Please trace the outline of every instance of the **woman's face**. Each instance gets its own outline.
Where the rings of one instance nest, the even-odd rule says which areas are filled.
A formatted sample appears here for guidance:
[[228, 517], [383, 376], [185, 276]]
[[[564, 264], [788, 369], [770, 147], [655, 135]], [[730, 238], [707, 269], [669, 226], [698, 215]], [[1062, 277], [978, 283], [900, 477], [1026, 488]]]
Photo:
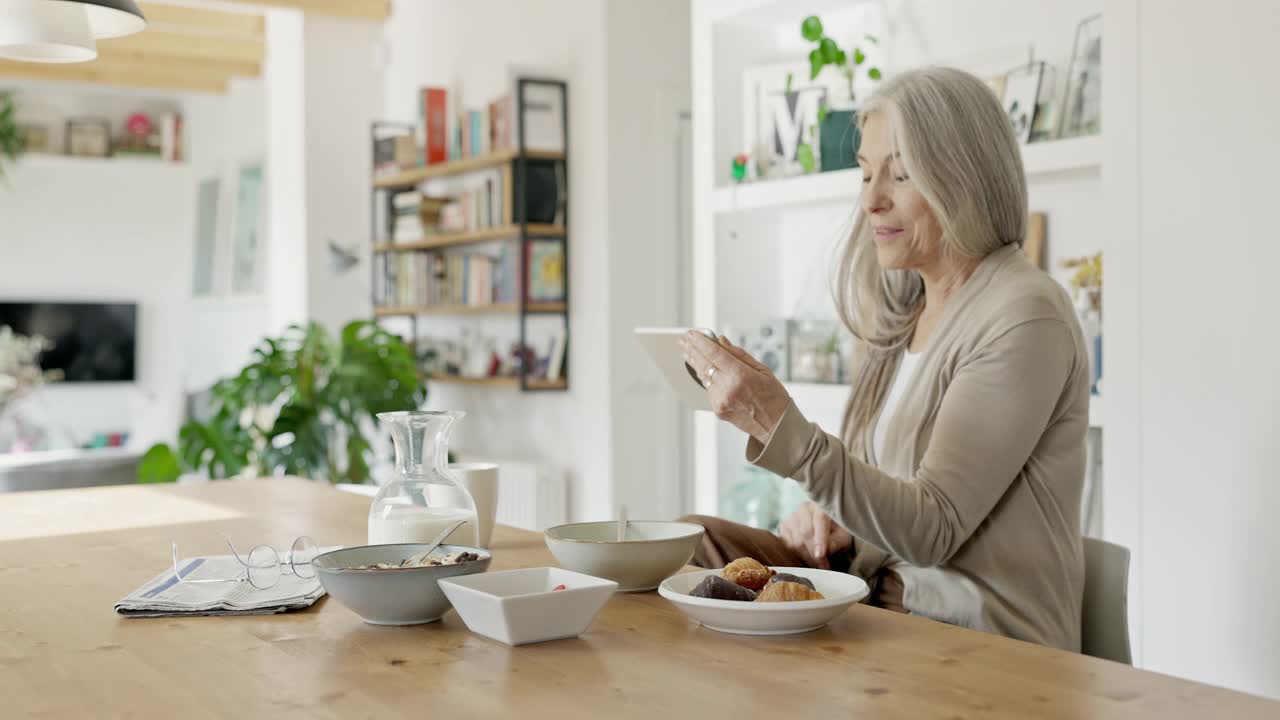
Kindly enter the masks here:
[[933, 265], [938, 261], [940, 253], [941, 228], [927, 202], [907, 175], [900, 158], [893, 157], [891, 132], [884, 113], [869, 113], [864, 122], [858, 158], [862, 173], [861, 207], [873, 228], [879, 263], [885, 269], [919, 269]]

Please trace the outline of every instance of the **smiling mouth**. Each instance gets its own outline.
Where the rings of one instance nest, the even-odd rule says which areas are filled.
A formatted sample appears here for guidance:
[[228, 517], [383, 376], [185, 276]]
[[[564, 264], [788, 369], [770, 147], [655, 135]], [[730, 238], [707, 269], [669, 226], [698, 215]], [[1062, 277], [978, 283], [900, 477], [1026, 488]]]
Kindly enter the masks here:
[[876, 228], [874, 232], [877, 239], [886, 239], [900, 235], [903, 231], [899, 228]]

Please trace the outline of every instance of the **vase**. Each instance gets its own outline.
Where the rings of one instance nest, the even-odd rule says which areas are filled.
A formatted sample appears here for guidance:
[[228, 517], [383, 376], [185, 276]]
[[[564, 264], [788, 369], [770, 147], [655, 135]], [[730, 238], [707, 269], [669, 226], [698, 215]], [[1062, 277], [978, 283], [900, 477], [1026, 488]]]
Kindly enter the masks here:
[[403, 411], [377, 414], [378, 419], [391, 436], [394, 447], [396, 472], [393, 480], [382, 487], [375, 496], [369, 511], [368, 544], [419, 543], [431, 542], [448, 527], [459, 521], [465, 523], [450, 534], [446, 541], [468, 542], [472, 547], [479, 547], [481, 538], [475, 502], [470, 494], [448, 469], [448, 441], [453, 425], [465, 415], [455, 411]]

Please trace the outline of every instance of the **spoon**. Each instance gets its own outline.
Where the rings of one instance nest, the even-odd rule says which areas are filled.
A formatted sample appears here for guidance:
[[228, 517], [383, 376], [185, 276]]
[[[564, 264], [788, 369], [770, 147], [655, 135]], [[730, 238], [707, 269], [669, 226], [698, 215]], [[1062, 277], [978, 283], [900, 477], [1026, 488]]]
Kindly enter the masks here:
[[401, 563], [401, 567], [407, 567], [420, 565], [442, 542], [455, 530], [468, 521], [464, 519], [456, 522], [449, 526], [435, 537], [429, 544], [427, 549], [416, 554]]
[[626, 515], [626, 508], [625, 504], [621, 504], [619, 508], [617, 524], [617, 542], [624, 542], [625, 540], [627, 522]]

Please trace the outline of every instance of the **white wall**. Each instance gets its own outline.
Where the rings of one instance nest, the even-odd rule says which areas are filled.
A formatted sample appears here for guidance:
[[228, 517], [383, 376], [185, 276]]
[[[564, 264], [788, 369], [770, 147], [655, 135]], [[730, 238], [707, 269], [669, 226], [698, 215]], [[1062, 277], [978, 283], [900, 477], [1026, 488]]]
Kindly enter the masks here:
[[[191, 298], [189, 278], [184, 322], [185, 358], [183, 365], [183, 387], [189, 392], [203, 390], [217, 380], [238, 371], [248, 358], [251, 350], [267, 331], [268, 299], [265, 291], [229, 296], [232, 230], [239, 172], [242, 165], [265, 164], [267, 147], [265, 82], [259, 78], [237, 78], [232, 80], [227, 95], [199, 95], [187, 99], [187, 128], [195, 140], [189, 147], [191, 182], [197, 185], [208, 178], [220, 178], [218, 247], [215, 256], [215, 295]], [[260, 285], [266, 288], [266, 255], [264, 251], [259, 256]]]
[[[183, 392], [211, 378], [248, 347], [248, 323], [257, 311], [243, 312], [243, 299], [224, 307], [219, 301], [192, 302], [195, 187], [198, 178], [228, 170], [227, 159], [254, 155], [262, 147], [260, 83], [236, 82], [228, 95], [175, 94], [27, 82], [18, 84], [21, 119], [57, 125], [71, 115], [103, 115], [119, 123], [128, 112], [140, 109], [153, 113], [174, 108], [184, 114], [189, 163], [177, 165], [137, 159], [89, 159], [31, 155], [21, 159], [0, 191], [0, 284], [4, 298], [135, 302], [139, 303], [138, 381], [131, 384], [72, 384], [49, 387], [30, 402], [32, 414], [64, 430], [65, 441], [81, 443], [100, 432], [130, 432], [133, 446], [174, 437], [183, 417]], [[195, 352], [190, 343], [198, 336], [204, 344]]]
[[[569, 474], [571, 518], [598, 517], [612, 505], [610, 433], [608, 268], [606, 102], [603, 4], [598, 0], [551, 0], [536, 3], [514, 2], [473, 3], [457, 1], [426, 3], [398, 0], [386, 29], [385, 120], [417, 122], [417, 90], [426, 85], [460, 86], [464, 103], [477, 107], [509, 90], [509, 66], [545, 70], [566, 80], [569, 88], [570, 152], [570, 281], [573, 300], [570, 330], [571, 389], [564, 393], [532, 394], [432, 385], [429, 406], [464, 410], [470, 414], [458, 427], [454, 444], [472, 454], [534, 460]], [[422, 320], [423, 333], [448, 325], [441, 320]]]
[[[1280, 26], [1280, 5], [1243, 0], [1214, 3], [1137, 2], [1138, 129], [1136, 205], [1129, 205], [1138, 234], [1111, 239], [1116, 245], [1135, 243], [1139, 264], [1108, 269], [1108, 283], [1136, 289], [1135, 326], [1109, 329], [1133, 334], [1138, 374], [1136, 436], [1126, 437], [1139, 451], [1144, 632], [1141, 637], [1146, 668], [1280, 698], [1280, 567], [1280, 531], [1274, 519], [1280, 496], [1274, 449], [1280, 425], [1280, 387], [1274, 355], [1280, 344], [1274, 276], [1280, 261], [1280, 237], [1266, 213], [1274, 204], [1274, 168], [1280, 165], [1280, 142], [1274, 133], [1280, 98], [1251, 81], [1250, 68], [1275, 67], [1280, 60], [1273, 29]], [[1185, 62], [1189, 46], [1213, 63]]]
[[98, 432], [133, 432], [131, 443], [144, 446], [149, 440], [167, 436], [181, 420], [181, 363], [172, 361], [182, 356], [183, 317], [184, 295], [190, 285], [194, 192], [187, 167], [140, 161], [113, 161], [29, 156], [9, 170], [7, 183], [0, 187], [0, 284], [5, 298], [20, 300], [137, 302], [138, 308], [137, 383], [53, 385], [31, 400], [33, 415], [67, 431], [75, 443], [85, 442]]
[[[682, 413], [687, 413], [635, 339], [633, 329], [639, 326], [674, 326], [680, 322], [681, 242], [690, 242], [677, 223], [678, 203], [689, 203], [688, 186], [677, 178], [679, 115], [691, 109], [689, 0], [650, 1], [645, 3], [607, 2], [605, 8], [608, 157], [608, 244], [609, 342], [614, 503], [626, 503], [630, 518], [670, 519], [688, 510], [684, 500], [686, 480], [679, 454]], [[575, 309], [593, 301], [590, 296], [576, 295]]]
[[[374, 23], [307, 15], [304, 23], [306, 222], [305, 229], [308, 319], [322, 322], [335, 332], [349, 321], [372, 316], [369, 252], [370, 219], [369, 182], [371, 162], [370, 124], [382, 114], [383, 90], [374, 54], [381, 40], [382, 27]], [[330, 259], [329, 241], [366, 253], [362, 262], [342, 274], [334, 273]]]

